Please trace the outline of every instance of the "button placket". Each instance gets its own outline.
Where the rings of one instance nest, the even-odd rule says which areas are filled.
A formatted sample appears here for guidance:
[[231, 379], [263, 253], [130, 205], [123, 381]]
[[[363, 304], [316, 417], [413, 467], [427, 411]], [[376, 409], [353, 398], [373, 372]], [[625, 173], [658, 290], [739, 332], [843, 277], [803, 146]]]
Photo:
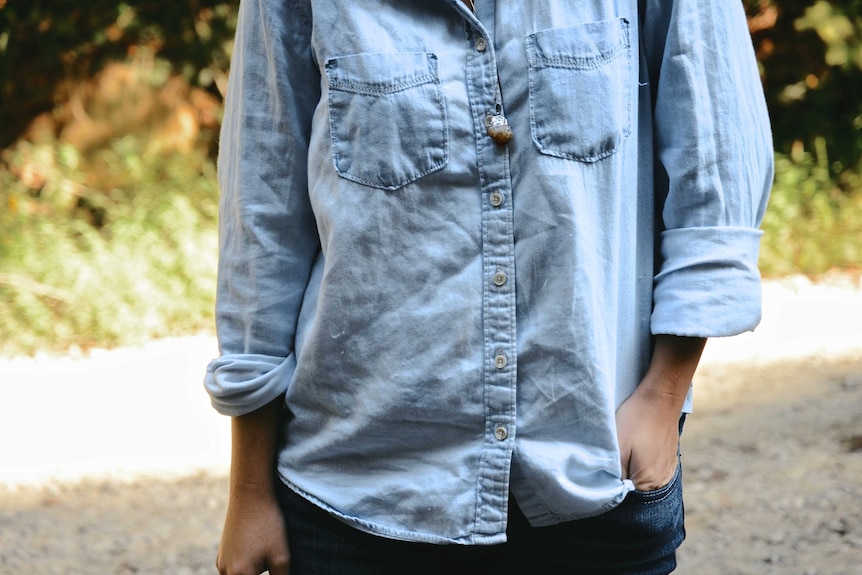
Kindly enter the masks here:
[[503, 114], [494, 47], [491, 43], [493, 29], [486, 33], [481, 26], [473, 25], [473, 38], [467, 49], [467, 71], [472, 110], [479, 112], [474, 118], [477, 138], [489, 138], [485, 142], [477, 141], [477, 164], [482, 202], [482, 226], [483, 328], [484, 342], [483, 397], [485, 405], [485, 434], [482, 450], [484, 465], [480, 472], [479, 503], [476, 520], [477, 528], [491, 531], [505, 528], [505, 521], [501, 525], [499, 512], [508, 492], [509, 472], [515, 434], [516, 378], [515, 349], [515, 303], [514, 276], [508, 277], [514, 270], [514, 246], [512, 205], [508, 197], [511, 193], [511, 179], [509, 171], [509, 152], [504, 144], [511, 139], [511, 130]]

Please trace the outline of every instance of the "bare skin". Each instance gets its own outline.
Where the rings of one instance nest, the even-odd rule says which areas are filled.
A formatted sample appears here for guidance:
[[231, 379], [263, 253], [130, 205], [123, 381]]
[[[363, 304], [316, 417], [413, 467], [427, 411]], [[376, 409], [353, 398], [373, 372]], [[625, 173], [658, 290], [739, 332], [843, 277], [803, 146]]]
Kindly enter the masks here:
[[251, 414], [232, 418], [232, 447], [229, 503], [216, 563], [220, 575], [257, 575], [267, 570], [272, 575], [289, 575], [289, 553], [284, 520], [276, 498], [274, 472], [277, 433], [283, 399], [279, 398]]
[[618, 409], [616, 417], [622, 467], [623, 479], [631, 479], [638, 490], [649, 491], [666, 485], [672, 479], [677, 467], [677, 450], [679, 438], [679, 417], [691, 382], [706, 343], [706, 339], [659, 335], [656, 340], [653, 356], [647, 372], [637, 389]]
[[[268, 569], [271, 575], [289, 575], [289, 551], [283, 518], [276, 498], [273, 473], [277, 432], [283, 398], [279, 398], [263, 408], [232, 420], [232, 454], [229, 503], [216, 563], [220, 575], [258, 575]], [[624, 479], [631, 479], [638, 490], [652, 490], [669, 483], [677, 466], [678, 418], [692, 378], [705, 344], [705, 339], [658, 335], [652, 360], [647, 373], [637, 390], [622, 404], [617, 413], [617, 422]]]

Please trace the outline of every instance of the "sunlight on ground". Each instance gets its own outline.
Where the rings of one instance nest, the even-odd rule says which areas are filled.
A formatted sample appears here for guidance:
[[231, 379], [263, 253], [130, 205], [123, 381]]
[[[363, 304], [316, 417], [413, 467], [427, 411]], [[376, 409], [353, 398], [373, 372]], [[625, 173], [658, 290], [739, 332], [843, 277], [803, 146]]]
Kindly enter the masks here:
[[205, 366], [217, 352], [214, 338], [199, 336], [158, 341], [144, 346], [110, 351], [97, 351], [84, 358], [48, 357], [29, 359], [0, 360], [0, 461], [0, 483], [34, 482], [49, 479], [73, 479], [86, 475], [105, 475], [131, 479], [141, 473], [169, 475], [203, 469], [226, 470], [229, 462], [229, 420], [212, 410], [202, 383]]
[[826, 357], [862, 348], [862, 285], [859, 278], [837, 275], [815, 282], [800, 276], [765, 282], [763, 288], [763, 316], [761, 324], [754, 331], [730, 338], [713, 339], [707, 345], [703, 359], [704, 363], [757, 360], [770, 361], [815, 355]]

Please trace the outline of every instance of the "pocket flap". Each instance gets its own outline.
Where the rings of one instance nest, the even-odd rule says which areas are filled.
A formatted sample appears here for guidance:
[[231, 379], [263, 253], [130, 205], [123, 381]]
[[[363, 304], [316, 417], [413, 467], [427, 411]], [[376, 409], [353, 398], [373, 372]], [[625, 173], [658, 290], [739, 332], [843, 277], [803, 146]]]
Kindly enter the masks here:
[[420, 52], [414, 53], [367, 53], [335, 57], [327, 60], [325, 66], [326, 73], [331, 89], [371, 95], [392, 93], [437, 80], [437, 63], [435, 54]]
[[534, 59], [534, 65], [580, 69], [594, 68], [614, 59], [620, 52], [629, 49], [629, 38], [628, 21], [622, 17], [616, 19], [589, 23], [563, 28], [558, 28], [536, 32], [528, 37], [531, 50], [530, 56]]

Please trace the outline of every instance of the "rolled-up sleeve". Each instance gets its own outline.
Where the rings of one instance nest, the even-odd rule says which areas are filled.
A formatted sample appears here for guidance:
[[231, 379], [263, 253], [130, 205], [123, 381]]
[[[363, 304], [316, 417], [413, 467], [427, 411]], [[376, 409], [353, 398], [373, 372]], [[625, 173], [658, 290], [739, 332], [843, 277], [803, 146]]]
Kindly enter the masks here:
[[218, 174], [221, 193], [219, 230], [220, 250], [215, 319], [221, 356], [209, 363], [204, 382], [214, 407], [222, 414], [237, 416], [259, 409], [286, 391], [295, 368], [294, 341], [298, 314], [303, 301], [312, 264], [319, 250], [319, 239], [308, 197], [307, 160], [312, 113], [319, 99], [320, 75], [311, 53], [309, 12], [298, 2], [278, 2], [267, 0], [246, 0], [241, 5], [220, 142]]
[[653, 92], [656, 154], [667, 177], [667, 187], [661, 191], [663, 230], [659, 243], [660, 267], [655, 278], [654, 303], [651, 325], [652, 333], [707, 337], [734, 335], [754, 328], [760, 320], [761, 298], [758, 260], [761, 222], [772, 182], [773, 158], [771, 135], [762, 88], [741, 2], [708, 0], [645, 0], [642, 4], [643, 37]]

